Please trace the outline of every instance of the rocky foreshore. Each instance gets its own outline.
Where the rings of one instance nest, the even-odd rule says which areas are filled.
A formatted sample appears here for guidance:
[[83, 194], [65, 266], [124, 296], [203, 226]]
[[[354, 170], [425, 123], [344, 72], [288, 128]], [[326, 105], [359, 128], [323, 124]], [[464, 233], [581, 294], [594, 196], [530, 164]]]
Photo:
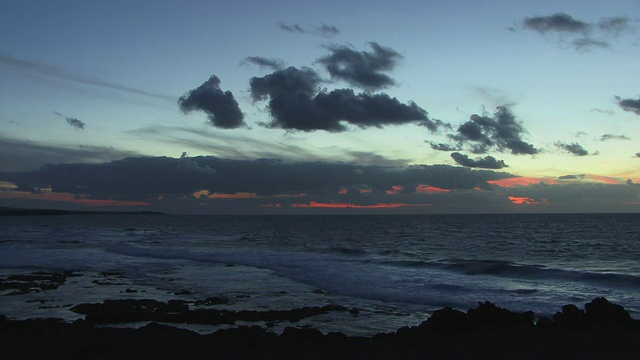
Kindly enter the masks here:
[[[552, 317], [535, 319], [532, 312], [512, 312], [485, 301], [467, 312], [446, 308], [439, 310], [418, 326], [401, 328], [391, 333], [383, 333], [370, 337], [348, 336], [338, 332], [323, 333], [313, 328], [286, 327], [279, 335], [266, 328], [255, 326], [239, 326], [206, 335], [158, 323], [219, 322], [231, 324], [244, 319], [260, 319], [266, 321], [294, 320], [322, 312], [348, 310], [338, 306], [312, 307], [273, 312], [259, 311], [220, 312], [210, 309], [205, 313], [175, 302], [170, 304], [149, 300], [104, 302], [100, 304], [79, 304], [72, 310], [84, 314], [86, 319], [68, 323], [58, 319], [10, 320], [0, 315], [0, 359], [58, 358], [79, 359], [174, 358], [178, 359], [221, 358], [488, 358], [533, 359], [573, 358], [586, 359], [637, 358], [640, 335], [640, 320], [633, 319], [625, 309], [602, 298], [596, 298], [580, 309], [574, 305], [567, 305]], [[139, 329], [107, 327], [102, 326], [127, 321], [151, 321]]]

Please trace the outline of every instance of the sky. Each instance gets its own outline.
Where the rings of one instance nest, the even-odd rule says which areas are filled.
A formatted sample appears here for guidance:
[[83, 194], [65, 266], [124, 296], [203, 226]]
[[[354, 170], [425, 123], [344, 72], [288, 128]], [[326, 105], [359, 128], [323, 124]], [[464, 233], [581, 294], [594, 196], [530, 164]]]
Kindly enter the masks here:
[[145, 1], [8, 0], [0, 2], [0, 206], [111, 211], [159, 211], [183, 214], [311, 214], [640, 212], [640, 86], [636, 83], [640, 49], [640, 0], [532, 1], [299, 1]]

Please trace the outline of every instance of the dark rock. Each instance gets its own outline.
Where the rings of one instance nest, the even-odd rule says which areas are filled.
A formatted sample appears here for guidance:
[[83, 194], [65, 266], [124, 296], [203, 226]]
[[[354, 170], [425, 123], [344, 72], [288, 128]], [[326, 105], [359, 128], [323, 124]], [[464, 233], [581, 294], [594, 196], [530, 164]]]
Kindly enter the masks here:
[[280, 338], [286, 341], [299, 342], [307, 342], [316, 341], [322, 338], [323, 334], [319, 330], [312, 328], [298, 328], [289, 326], [285, 328]]
[[72, 272], [44, 272], [40, 271], [35, 273], [27, 274], [12, 275], [5, 278], [0, 278], [0, 291], [12, 289], [15, 290], [7, 295], [18, 295], [38, 292], [56, 289], [61, 285], [65, 283], [69, 277], [81, 276]]
[[229, 303], [229, 299], [224, 297], [207, 297], [206, 299], [202, 300], [198, 300], [193, 304], [200, 306], [209, 306], [214, 305], [227, 304]]
[[492, 303], [487, 301], [483, 303], [479, 303], [478, 307], [467, 312], [467, 316], [470, 327], [477, 331], [492, 330], [501, 330], [528, 329], [533, 328], [534, 313], [530, 311], [522, 313], [512, 312], [506, 309], [498, 307]]
[[[417, 327], [403, 327], [394, 333], [378, 334], [370, 338], [348, 336], [341, 333], [330, 333], [324, 336], [318, 329], [287, 327], [280, 336], [258, 326], [220, 330], [212, 334], [205, 335], [153, 322], [139, 329], [96, 327], [92, 321], [78, 320], [71, 324], [55, 319], [9, 320], [0, 314], [0, 359], [42, 358], [160, 358], [164, 359], [249, 358], [317, 358], [456, 358], [597, 359], [601, 358], [624, 359], [637, 358], [637, 341], [640, 337], [640, 327], [611, 325], [638, 322], [629, 318], [625, 310], [603, 299], [596, 299], [586, 307], [586, 313], [573, 306], [565, 306], [553, 319], [541, 318], [530, 332], [531, 314], [511, 312], [486, 302], [466, 313], [449, 308], [436, 311], [429, 319]], [[185, 300], [166, 303], [148, 300], [108, 300], [100, 304], [83, 304], [73, 307], [78, 312], [86, 311], [97, 317], [112, 311], [114, 317], [162, 318], [178, 321], [200, 321], [208, 316], [223, 321], [239, 320], [241, 312], [206, 309], [189, 310]], [[242, 316], [254, 317], [293, 317], [344, 308], [336, 306], [270, 311], [249, 311]], [[584, 325], [588, 317], [588, 325], [575, 329], [564, 325], [576, 323]]]
[[553, 327], [553, 321], [550, 319], [546, 317], [540, 317], [536, 323], [536, 327], [542, 329], [548, 329], [552, 327]]
[[278, 310], [256, 311], [249, 310], [235, 311], [211, 309], [198, 309], [190, 310], [186, 301], [178, 300], [172, 300], [167, 303], [149, 299], [125, 299], [121, 300], [107, 300], [99, 304], [81, 304], [74, 306], [70, 310], [80, 314], [84, 314], [87, 321], [97, 324], [109, 324], [145, 321], [152, 321], [174, 323], [208, 324], [212, 325], [223, 324], [233, 324], [237, 321], [251, 321], [255, 322], [268, 321], [289, 321], [293, 322], [332, 311], [347, 311], [345, 307], [334, 305], [326, 305], [322, 307], [305, 307], [286, 310]]
[[556, 313], [553, 317], [554, 326], [565, 328], [578, 329], [585, 328], [587, 323], [585, 313], [576, 306], [572, 304], [562, 306], [562, 312]]
[[172, 293], [175, 295], [191, 295], [196, 293], [193, 291], [188, 290], [184, 289], [186, 290], [182, 290], [175, 292]]
[[585, 303], [586, 319], [590, 326], [607, 327], [605, 328], [616, 327], [622, 327], [630, 325], [633, 321], [633, 320], [627, 311], [620, 305], [610, 303], [606, 298], [599, 297], [586, 304]]
[[468, 329], [467, 315], [461, 311], [452, 309], [451, 307], [445, 307], [445, 308], [435, 311], [426, 321], [419, 325], [420, 329], [438, 332], [459, 332]]

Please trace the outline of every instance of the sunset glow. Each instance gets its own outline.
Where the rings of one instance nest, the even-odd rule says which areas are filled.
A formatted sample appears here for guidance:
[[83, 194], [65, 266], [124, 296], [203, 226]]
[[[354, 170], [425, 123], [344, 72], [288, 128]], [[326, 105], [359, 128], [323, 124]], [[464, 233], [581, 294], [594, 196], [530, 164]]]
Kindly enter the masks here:
[[521, 177], [515, 177], [513, 178], [509, 178], [497, 180], [486, 181], [490, 184], [499, 186], [503, 187], [526, 186], [534, 184], [538, 184], [543, 182], [546, 184], [555, 184], [558, 182], [552, 178], [543, 178]]
[[366, 205], [347, 203], [323, 203], [312, 201], [308, 203], [295, 203], [291, 204], [291, 208], [339, 208], [343, 209], [347, 208], [360, 209], [386, 209], [406, 207], [420, 207], [431, 206], [431, 204], [418, 204], [396, 203], [381, 203]]
[[447, 193], [451, 191], [452, 190], [440, 188], [434, 186], [421, 184], [416, 187], [416, 192], [421, 193], [427, 193], [431, 194], [436, 193]]
[[394, 185], [391, 190], [386, 190], [385, 193], [389, 195], [399, 194], [400, 192], [404, 190], [404, 186], [400, 185]]

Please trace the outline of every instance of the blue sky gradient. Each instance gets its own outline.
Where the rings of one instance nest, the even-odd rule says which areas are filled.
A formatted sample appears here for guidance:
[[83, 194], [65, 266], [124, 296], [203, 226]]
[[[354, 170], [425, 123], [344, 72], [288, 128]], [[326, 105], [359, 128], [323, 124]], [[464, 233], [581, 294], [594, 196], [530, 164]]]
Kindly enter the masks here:
[[[398, 1], [394, 2], [344, 1], [162, 1], [5, 1], [0, 4], [0, 144], [0, 206], [92, 207], [91, 199], [103, 201], [92, 205], [116, 209], [138, 201], [140, 207], [190, 213], [308, 211], [292, 204], [357, 204], [339, 211], [376, 211], [374, 204], [405, 204], [381, 211], [430, 212], [511, 212], [638, 211], [640, 207], [640, 147], [636, 139], [640, 125], [640, 113], [636, 58], [640, 58], [640, 1]], [[292, 180], [289, 187], [274, 186], [290, 197], [265, 198], [277, 195], [237, 178], [242, 172], [225, 174], [214, 168], [213, 157], [251, 166], [255, 160], [269, 158], [289, 164], [325, 163], [334, 166], [349, 164], [351, 172], [374, 166], [405, 173], [416, 167], [453, 170], [476, 181], [472, 186], [424, 174], [425, 178], [392, 184], [369, 178], [326, 181], [321, 188], [303, 179]], [[44, 174], [40, 167], [49, 164], [91, 164], [98, 168], [131, 156], [193, 164], [183, 175], [198, 177], [207, 166], [214, 170], [190, 187], [159, 186], [155, 191], [137, 193], [78, 182], [63, 191], [51, 185], [79, 169], [66, 167]], [[280, 70], [256, 64], [249, 56], [300, 70], [307, 68], [318, 77], [308, 101], [354, 93], [345, 107], [315, 105], [289, 119], [297, 124], [304, 120], [316, 127], [320, 112], [337, 112], [343, 131], [287, 127], [277, 117], [273, 91], [258, 99], [251, 78], [269, 79]], [[216, 89], [234, 99], [242, 114], [242, 127], [221, 129], [200, 108], [180, 109], [179, 101], [214, 75], [219, 79]], [[394, 54], [392, 65], [373, 71], [392, 80], [386, 87], [367, 87], [350, 78], [330, 75], [327, 64], [360, 70], [364, 63], [322, 61], [344, 49], [343, 55], [368, 57], [372, 62], [381, 61], [375, 45]], [[391, 121], [366, 105], [381, 101], [383, 96], [394, 99], [396, 108], [415, 106], [438, 128], [429, 129], [421, 118]], [[475, 126], [490, 144], [481, 150], [469, 129]], [[536, 150], [524, 154], [513, 150], [513, 140]], [[494, 182], [506, 178], [530, 179], [515, 186]], [[359, 105], [360, 122], [347, 119]], [[243, 186], [221, 186], [220, 178]], [[265, 175], [265, 182], [276, 184], [278, 177]], [[281, 97], [288, 102], [295, 98], [290, 91]], [[135, 178], [124, 184], [138, 189]], [[329, 205], [312, 211], [334, 211]], [[477, 176], [480, 171], [492, 172], [493, 176]], [[444, 191], [423, 191], [429, 185]], [[404, 187], [394, 194], [393, 185]]]

